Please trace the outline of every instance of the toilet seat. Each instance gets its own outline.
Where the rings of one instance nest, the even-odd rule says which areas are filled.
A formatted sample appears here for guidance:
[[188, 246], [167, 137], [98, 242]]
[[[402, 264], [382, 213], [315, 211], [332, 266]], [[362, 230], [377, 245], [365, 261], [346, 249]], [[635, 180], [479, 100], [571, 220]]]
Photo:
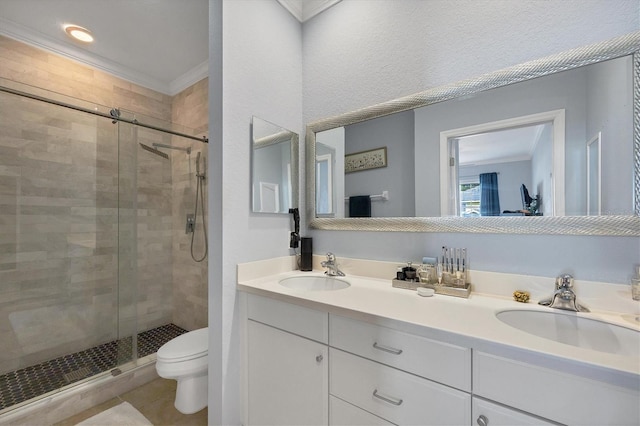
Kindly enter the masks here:
[[182, 362], [208, 356], [208, 328], [203, 328], [197, 330], [191, 331], [176, 337], [159, 348], [156, 354], [157, 360], [166, 363]]

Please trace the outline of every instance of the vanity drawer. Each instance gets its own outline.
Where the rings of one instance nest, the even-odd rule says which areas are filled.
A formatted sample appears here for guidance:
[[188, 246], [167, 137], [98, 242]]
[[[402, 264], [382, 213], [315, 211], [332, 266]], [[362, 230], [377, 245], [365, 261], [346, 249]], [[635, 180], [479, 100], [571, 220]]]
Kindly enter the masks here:
[[342, 400], [334, 396], [330, 396], [330, 409], [329, 424], [332, 426], [393, 426], [393, 424], [383, 419]]
[[469, 394], [363, 358], [330, 347], [330, 393], [339, 398], [391, 422], [396, 424], [445, 425], [457, 425], [470, 424], [471, 414], [471, 398]]
[[542, 367], [474, 350], [473, 361], [473, 394], [502, 403], [520, 410], [558, 422], [566, 424], [597, 425], [640, 425], [640, 391], [621, 387], [560, 371]]
[[247, 302], [247, 314], [248, 318], [297, 335], [301, 336], [326, 344], [328, 343], [328, 313], [315, 310], [269, 298], [249, 294]]
[[459, 389], [467, 391], [471, 391], [471, 349], [433, 340], [381, 326], [334, 315], [330, 315], [330, 346], [368, 358]]
[[472, 414], [473, 420], [472, 424], [492, 426], [549, 426], [558, 425], [558, 423], [553, 423], [537, 417], [497, 404], [476, 397], [472, 397]]

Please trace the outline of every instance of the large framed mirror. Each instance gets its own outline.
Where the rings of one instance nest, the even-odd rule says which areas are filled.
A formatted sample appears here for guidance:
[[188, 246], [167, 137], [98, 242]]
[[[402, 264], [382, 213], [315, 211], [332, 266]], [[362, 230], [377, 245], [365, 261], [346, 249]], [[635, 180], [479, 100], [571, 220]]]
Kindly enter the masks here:
[[306, 133], [306, 168], [307, 210], [310, 228], [332, 230], [610, 235], [640, 236], [640, 31], [611, 40], [525, 63], [472, 79], [433, 89], [309, 124]]
[[289, 208], [298, 207], [298, 166], [299, 138], [297, 134], [280, 126], [257, 117], [253, 116], [251, 124], [251, 173], [252, 195], [251, 204], [253, 213], [289, 214]]

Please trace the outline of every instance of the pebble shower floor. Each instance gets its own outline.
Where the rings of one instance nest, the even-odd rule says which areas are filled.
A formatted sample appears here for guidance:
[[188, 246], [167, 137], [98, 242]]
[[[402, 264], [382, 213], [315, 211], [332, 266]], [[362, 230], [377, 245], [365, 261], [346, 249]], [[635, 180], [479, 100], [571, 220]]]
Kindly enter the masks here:
[[[131, 353], [131, 337], [120, 340], [116, 340], [91, 348], [8, 373], [0, 376], [0, 410], [25, 401], [83, 379], [116, 368], [118, 363], [118, 353]], [[166, 342], [186, 332], [187, 331], [173, 324], [167, 324], [138, 334], [138, 356], [143, 357], [156, 352]]]

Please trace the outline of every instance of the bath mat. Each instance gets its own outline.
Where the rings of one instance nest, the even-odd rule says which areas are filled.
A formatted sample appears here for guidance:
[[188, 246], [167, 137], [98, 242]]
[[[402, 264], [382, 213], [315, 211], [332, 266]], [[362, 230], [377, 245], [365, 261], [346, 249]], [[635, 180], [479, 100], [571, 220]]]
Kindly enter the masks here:
[[153, 426], [153, 424], [131, 405], [126, 402], [122, 403], [109, 409], [91, 417], [77, 424], [76, 426], [142, 426]]

